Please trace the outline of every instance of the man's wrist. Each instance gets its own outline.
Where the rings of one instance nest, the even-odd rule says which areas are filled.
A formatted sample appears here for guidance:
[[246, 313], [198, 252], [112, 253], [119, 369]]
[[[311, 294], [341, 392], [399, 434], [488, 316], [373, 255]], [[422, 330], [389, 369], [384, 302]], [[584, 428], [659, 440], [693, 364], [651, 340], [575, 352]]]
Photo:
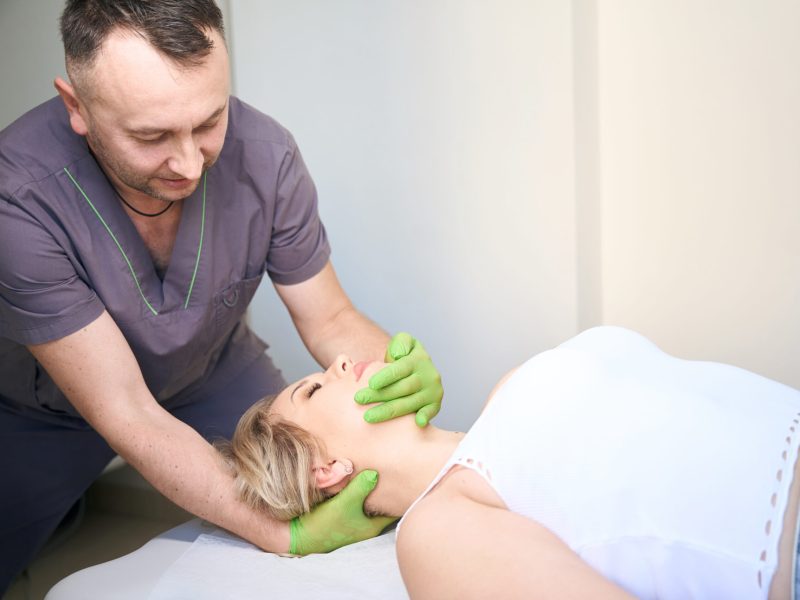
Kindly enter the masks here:
[[[267, 552], [278, 554], [289, 554], [291, 539], [289, 522], [276, 519], [263, 512], [258, 512], [240, 502], [236, 502], [239, 506], [239, 516], [227, 526], [222, 526]], [[230, 520], [234, 516], [230, 510], [227, 515]]]
[[281, 532], [280, 536], [279, 547], [285, 548], [284, 552], [289, 552], [291, 549], [291, 533], [290, 524], [287, 522], [280, 522], [280, 526]]
[[290, 522], [264, 517], [261, 518], [265, 521], [263, 529], [263, 538], [256, 544], [266, 551], [278, 554], [287, 554], [291, 553], [291, 533]]

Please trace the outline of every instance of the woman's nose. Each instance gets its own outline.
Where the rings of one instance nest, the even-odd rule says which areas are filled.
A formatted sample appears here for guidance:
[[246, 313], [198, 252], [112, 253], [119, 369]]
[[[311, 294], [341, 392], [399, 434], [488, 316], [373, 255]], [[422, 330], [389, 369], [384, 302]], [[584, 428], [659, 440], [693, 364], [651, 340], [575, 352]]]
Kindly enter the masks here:
[[338, 377], [342, 377], [349, 374], [353, 367], [353, 363], [349, 356], [343, 354], [339, 354], [329, 367], [326, 373]]

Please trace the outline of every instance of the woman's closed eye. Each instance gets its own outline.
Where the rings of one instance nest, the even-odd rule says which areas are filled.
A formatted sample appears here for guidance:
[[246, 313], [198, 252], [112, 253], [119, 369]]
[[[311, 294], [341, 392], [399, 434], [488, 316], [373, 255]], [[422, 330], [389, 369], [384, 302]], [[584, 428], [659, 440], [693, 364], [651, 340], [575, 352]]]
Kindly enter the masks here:
[[310, 385], [306, 386], [304, 392], [306, 399], [310, 399], [315, 392], [323, 386], [319, 383], [314, 382]]

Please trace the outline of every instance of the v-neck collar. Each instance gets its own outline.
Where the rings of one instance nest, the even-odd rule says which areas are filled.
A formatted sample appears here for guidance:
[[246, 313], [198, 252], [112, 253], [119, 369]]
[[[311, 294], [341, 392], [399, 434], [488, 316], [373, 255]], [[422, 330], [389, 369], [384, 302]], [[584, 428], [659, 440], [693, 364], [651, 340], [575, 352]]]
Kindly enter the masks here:
[[111, 184], [97, 162], [89, 155], [86, 163], [82, 161], [73, 165], [75, 173], [65, 166], [64, 171], [80, 197], [94, 215], [94, 219], [106, 232], [116, 249], [116, 254], [126, 265], [130, 279], [132, 294], [137, 295], [149, 313], [155, 315], [187, 308], [195, 291], [202, 252], [207, 208], [207, 170], [203, 175], [198, 187], [190, 196], [183, 200], [182, 212], [169, 264], [163, 280], [159, 278], [150, 253], [134, 224], [117, 199]]
[[[153, 275], [161, 284], [164, 299], [169, 302], [169, 309], [182, 309], [188, 307], [196, 282], [205, 234], [205, 220], [207, 208], [207, 171], [205, 171], [197, 188], [190, 196], [182, 200], [182, 212], [171, 255], [163, 281], [159, 279], [151, 257], [150, 263]], [[142, 240], [141, 244], [149, 258], [149, 252]]]

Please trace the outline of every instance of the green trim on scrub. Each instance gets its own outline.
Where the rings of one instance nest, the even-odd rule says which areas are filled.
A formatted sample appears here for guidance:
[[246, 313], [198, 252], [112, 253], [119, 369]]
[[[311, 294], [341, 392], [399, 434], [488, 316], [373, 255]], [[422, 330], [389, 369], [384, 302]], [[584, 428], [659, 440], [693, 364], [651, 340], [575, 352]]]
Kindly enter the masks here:
[[152, 306], [144, 295], [137, 277], [131, 263], [121, 245], [112, 231], [81, 187], [66, 167], [64, 167], [64, 170], [72, 182], [83, 196], [95, 214], [107, 231], [117, 246], [128, 266], [137, 288], [143, 300], [148, 308], [155, 316], [159, 314]]
[[201, 228], [200, 237], [195, 265], [191, 281], [189, 287], [184, 305], [185, 310], [188, 306], [189, 300], [191, 296], [197, 273], [201, 254], [204, 236], [204, 230], [206, 206], [206, 186], [207, 170], [203, 177], [202, 211], [201, 216]]
[[[157, 316], [159, 314], [145, 297], [139, 281], [134, 269], [119, 241], [80, 185], [65, 166], [63, 170], [87, 202], [116, 245], [125, 261], [142, 299], [152, 314]], [[203, 241], [204, 233], [206, 202], [206, 183], [207, 171], [203, 179], [203, 187], [202, 210], [200, 240], [194, 270], [187, 295], [184, 305], [184, 309], [188, 308], [188, 303], [192, 292], [198, 270]]]

